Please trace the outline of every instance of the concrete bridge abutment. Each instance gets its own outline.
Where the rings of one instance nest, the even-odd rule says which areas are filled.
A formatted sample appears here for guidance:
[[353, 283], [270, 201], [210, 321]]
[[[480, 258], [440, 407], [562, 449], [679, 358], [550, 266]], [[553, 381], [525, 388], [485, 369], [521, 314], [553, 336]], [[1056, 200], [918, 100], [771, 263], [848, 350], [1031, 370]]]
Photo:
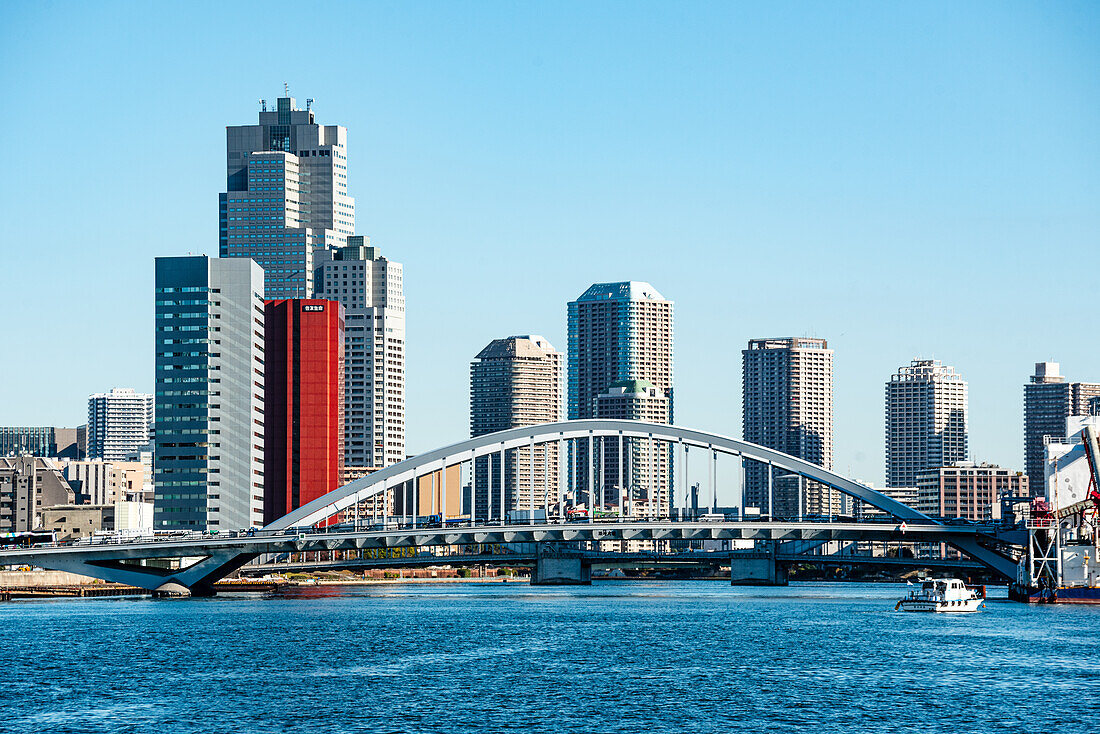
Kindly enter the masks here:
[[730, 557], [730, 571], [731, 585], [740, 586], [788, 586], [787, 568], [777, 561], [774, 543], [770, 543], [763, 549], [756, 549], [748, 551], [734, 551]]
[[531, 585], [591, 585], [591, 567], [577, 554], [559, 551], [551, 547], [547, 549], [543, 544], [539, 544], [536, 556], [536, 563], [531, 578]]

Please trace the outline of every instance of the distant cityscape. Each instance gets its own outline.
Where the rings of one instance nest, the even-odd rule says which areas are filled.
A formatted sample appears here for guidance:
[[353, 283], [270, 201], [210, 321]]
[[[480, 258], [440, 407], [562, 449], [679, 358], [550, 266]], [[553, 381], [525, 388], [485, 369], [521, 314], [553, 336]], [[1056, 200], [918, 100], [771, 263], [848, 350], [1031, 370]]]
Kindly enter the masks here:
[[[76, 427], [0, 427], [0, 532], [53, 531], [63, 538], [82, 538], [97, 532], [212, 531], [259, 527], [351, 481], [406, 458], [406, 326], [402, 266], [355, 229], [355, 199], [348, 195], [347, 128], [317, 123], [309, 99], [303, 110], [289, 94], [261, 107], [257, 123], [226, 128], [226, 191], [219, 195], [219, 255], [155, 258], [154, 393], [118, 387], [88, 397], [86, 424]], [[672, 424], [675, 418], [673, 303], [647, 281], [597, 282], [567, 304], [568, 345], [564, 354], [538, 334], [502, 335], [480, 349], [470, 345], [470, 436], [564, 419], [606, 418]], [[1024, 388], [1024, 459], [1020, 469], [970, 461], [967, 380], [938, 360], [916, 358], [885, 380], [885, 485], [880, 491], [931, 516], [996, 520], [1043, 493], [1046, 483], [1045, 445], [1067, 435], [1067, 417], [1100, 414], [1100, 383], [1070, 382], [1055, 362], [1040, 362]], [[654, 516], [667, 515], [675, 460], [669, 448], [632, 438], [588, 454], [560, 455], [552, 443], [476, 459], [467, 477], [454, 476], [472, 490], [442, 512], [486, 521], [534, 505], [567, 460], [580, 472], [599, 466], [600, 502]], [[831, 469], [834, 461], [833, 349], [820, 337], [752, 338], [742, 352], [743, 439]], [[776, 517], [860, 514], [850, 495], [795, 475], [772, 475], [768, 466], [745, 463], [738, 506]], [[418, 495], [395, 491], [373, 501], [381, 514], [425, 512]], [[487, 489], [500, 476], [502, 499]]]

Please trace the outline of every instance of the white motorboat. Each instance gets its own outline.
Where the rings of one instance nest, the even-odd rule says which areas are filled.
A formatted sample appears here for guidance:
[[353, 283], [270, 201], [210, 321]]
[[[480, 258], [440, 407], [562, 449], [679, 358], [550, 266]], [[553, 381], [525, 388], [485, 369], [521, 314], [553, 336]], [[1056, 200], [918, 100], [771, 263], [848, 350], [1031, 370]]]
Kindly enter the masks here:
[[973, 612], [978, 610], [985, 601], [984, 597], [958, 579], [937, 579], [924, 581], [919, 590], [911, 590], [907, 596], [898, 602], [895, 609], [910, 612]]

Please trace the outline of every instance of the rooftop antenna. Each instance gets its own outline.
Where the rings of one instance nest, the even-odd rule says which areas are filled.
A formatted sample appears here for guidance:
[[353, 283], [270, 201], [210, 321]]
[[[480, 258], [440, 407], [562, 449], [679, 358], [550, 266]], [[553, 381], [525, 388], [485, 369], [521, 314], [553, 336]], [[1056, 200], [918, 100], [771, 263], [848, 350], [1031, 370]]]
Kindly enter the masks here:
[[289, 97], [289, 87], [287, 82], [284, 82], [284, 96]]
[[262, 111], [266, 111], [266, 100], [260, 98], [259, 102], [261, 106]]
[[306, 103], [306, 107], [307, 111], [311, 110], [311, 106], [314, 100], [313, 98], [307, 98]]

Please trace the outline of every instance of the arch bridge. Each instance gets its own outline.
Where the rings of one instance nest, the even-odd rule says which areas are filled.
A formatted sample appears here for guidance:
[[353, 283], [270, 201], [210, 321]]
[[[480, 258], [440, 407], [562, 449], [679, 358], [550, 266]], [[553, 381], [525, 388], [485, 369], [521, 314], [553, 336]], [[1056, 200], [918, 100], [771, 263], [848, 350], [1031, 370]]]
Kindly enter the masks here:
[[[832, 471], [772, 449], [720, 435], [671, 425], [615, 420], [578, 420], [535, 425], [488, 434], [424, 453], [369, 474], [299, 508], [258, 531], [227, 538], [226, 534], [168, 538], [125, 544], [93, 544], [0, 552], [0, 566], [21, 563], [73, 572], [153, 590], [182, 586], [196, 593], [210, 593], [214, 582], [263, 554], [345, 549], [442, 546], [491, 542], [538, 544], [536, 579], [574, 581], [582, 575], [582, 559], [568, 550], [580, 544], [627, 543], [720, 539], [754, 540], [770, 546], [770, 558], [774, 561], [777, 541], [887, 540], [946, 543], [1003, 576], [1014, 578], [1016, 562], [977, 528], [942, 525], [905, 504]], [[702, 454], [712, 508], [717, 504], [719, 455], [758, 464], [766, 476], [765, 516], [754, 522], [695, 517], [688, 468], [697, 467]], [[803, 478], [850, 496], [878, 511], [876, 522], [809, 522], [776, 520], [773, 515], [776, 473]], [[186, 566], [149, 560], [183, 558], [198, 559]], [[569, 517], [569, 509], [582, 506], [586, 513]]]

